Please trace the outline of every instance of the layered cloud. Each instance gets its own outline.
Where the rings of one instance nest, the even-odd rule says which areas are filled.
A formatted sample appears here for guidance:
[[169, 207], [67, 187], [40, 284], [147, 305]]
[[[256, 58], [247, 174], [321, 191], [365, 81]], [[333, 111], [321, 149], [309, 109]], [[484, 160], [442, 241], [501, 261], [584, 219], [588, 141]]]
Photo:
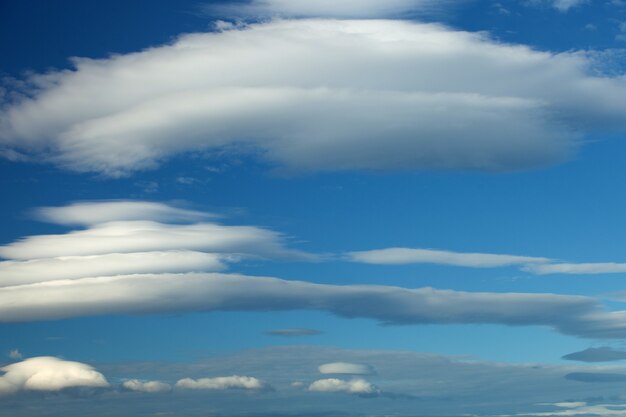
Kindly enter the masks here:
[[67, 361], [53, 357], [35, 357], [0, 368], [4, 373], [0, 378], [0, 394], [9, 394], [24, 390], [37, 391], [59, 391], [67, 388], [78, 387], [102, 388], [110, 386], [104, 376], [89, 365], [78, 362]]
[[280, 20], [240, 27], [223, 25], [219, 32], [184, 35], [172, 44], [99, 60], [74, 58], [74, 69], [35, 76], [26, 82], [31, 86], [22, 99], [5, 104], [0, 115], [0, 143], [5, 153], [34, 155], [73, 170], [98, 172], [113, 176], [153, 167], [172, 155], [190, 152], [250, 153], [271, 164], [289, 171], [434, 169], [517, 170], [552, 164], [569, 157], [586, 131], [626, 128], [626, 83], [624, 79], [589, 75], [592, 62], [582, 53], [551, 54], [516, 45], [500, 44], [484, 34], [451, 30], [441, 25], [379, 20]]
[[265, 333], [272, 336], [291, 337], [308, 336], [312, 336], [317, 335], [323, 333], [320, 331], [315, 329], [301, 328], [287, 328], [283, 329], [273, 329]]
[[372, 368], [368, 365], [351, 363], [345, 362], [334, 362], [321, 365], [318, 368], [319, 372], [323, 374], [342, 374], [363, 375], [372, 374], [373, 372]]
[[323, 379], [317, 380], [310, 384], [308, 388], [309, 391], [320, 392], [339, 392], [353, 394], [363, 396], [374, 396], [380, 393], [379, 389], [374, 385], [367, 381], [361, 378], [349, 380], [345, 380], [334, 378], [329, 378], [327, 379]]
[[232, 376], [194, 379], [190, 378], [185, 378], [178, 381], [175, 386], [179, 388], [201, 390], [223, 390], [232, 389], [255, 390], [267, 390], [272, 388], [268, 384], [254, 377], [246, 376], [237, 376]]
[[411, 289], [388, 286], [346, 285], [327, 285], [262, 277], [255, 277], [232, 274], [207, 273], [163, 274], [143, 274], [61, 280], [0, 288], [0, 322], [55, 319], [102, 314], [136, 314], [191, 311], [235, 310], [240, 311], [321, 310], [345, 317], [359, 317], [375, 319], [388, 324], [455, 324], [484, 323], [514, 325], [537, 325], [548, 326], [564, 333], [596, 338], [624, 337], [626, 333], [626, 312], [606, 312], [594, 298], [548, 294], [514, 293], [475, 293], [427, 288]]

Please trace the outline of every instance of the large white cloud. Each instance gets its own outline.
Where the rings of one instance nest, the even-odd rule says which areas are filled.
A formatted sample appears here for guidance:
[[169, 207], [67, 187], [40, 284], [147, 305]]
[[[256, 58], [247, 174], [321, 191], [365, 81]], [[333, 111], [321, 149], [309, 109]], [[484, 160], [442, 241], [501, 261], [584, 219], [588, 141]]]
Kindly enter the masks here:
[[434, 24], [373, 20], [280, 20], [217, 32], [185, 35], [172, 44], [100, 60], [74, 59], [75, 69], [32, 77], [29, 97], [5, 105], [0, 117], [0, 142], [3, 148], [42, 157], [71, 169], [117, 175], [152, 167], [171, 155], [203, 149], [253, 153], [269, 163], [294, 171], [364, 169], [374, 170], [440, 168], [502, 171], [541, 166], [565, 159], [580, 142], [580, 133], [596, 129], [624, 129], [626, 112], [626, 83], [623, 79], [588, 75], [590, 62], [582, 53], [553, 54], [495, 42], [484, 34], [456, 31]]
[[167, 274], [163, 273], [61, 280], [0, 288], [0, 322], [56, 319], [101, 314], [137, 314], [190, 311], [235, 311], [323, 310], [345, 317], [372, 318], [388, 324], [443, 324], [484, 323], [514, 325], [539, 325], [548, 326], [565, 333], [594, 338], [611, 337], [623, 338], [626, 334], [626, 312], [608, 312], [602, 309], [594, 298], [579, 296], [521, 293], [475, 293], [427, 288], [411, 289], [387, 286], [357, 285], [327, 285], [273, 278], [213, 273]]
[[4, 375], [0, 376], [0, 394], [8, 394], [23, 390], [42, 391], [57, 391], [73, 387], [87, 387], [100, 388], [110, 386], [104, 376], [92, 367], [84, 363], [68, 361], [52, 357], [35, 357], [0, 368]]
[[264, 382], [254, 377], [246, 376], [239, 376], [235, 375], [233, 376], [193, 379], [191, 378], [185, 378], [178, 381], [175, 386], [178, 388], [193, 389], [220, 390], [233, 389], [256, 390], [266, 390], [271, 388]]

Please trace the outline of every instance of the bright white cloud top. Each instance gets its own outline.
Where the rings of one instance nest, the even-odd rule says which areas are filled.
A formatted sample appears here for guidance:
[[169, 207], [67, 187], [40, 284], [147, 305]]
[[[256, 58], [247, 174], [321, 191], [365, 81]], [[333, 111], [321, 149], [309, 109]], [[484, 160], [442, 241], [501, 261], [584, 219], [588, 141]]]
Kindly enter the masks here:
[[172, 155], [203, 150], [221, 150], [238, 154], [252, 152], [270, 164], [292, 171], [435, 169], [517, 170], [546, 165], [568, 158], [580, 142], [582, 132], [626, 128], [626, 82], [620, 77], [589, 75], [593, 60], [580, 53], [553, 54], [535, 51], [523, 46], [500, 44], [482, 33], [460, 32], [435, 24], [374, 20], [279, 20], [215, 32], [185, 35], [172, 44], [100, 60], [74, 59], [75, 69], [31, 77], [31, 96], [8, 104], [0, 115], [0, 142], [5, 154], [23, 153], [43, 158], [73, 170], [98, 172], [114, 176], [152, 167]]
[[52, 357], [35, 357], [0, 368], [4, 375], [0, 376], [0, 394], [9, 394], [24, 390], [37, 391], [59, 391], [67, 388], [78, 387], [102, 388], [110, 386], [104, 376], [92, 367], [84, 363], [68, 361]]

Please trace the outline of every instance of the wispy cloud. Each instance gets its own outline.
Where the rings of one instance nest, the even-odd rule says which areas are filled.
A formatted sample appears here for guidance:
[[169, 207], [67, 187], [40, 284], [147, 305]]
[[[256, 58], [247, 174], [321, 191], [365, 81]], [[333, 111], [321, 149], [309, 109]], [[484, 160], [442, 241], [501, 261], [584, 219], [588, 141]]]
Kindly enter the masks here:
[[206, 378], [195, 379], [185, 378], [178, 381], [175, 386], [179, 388], [199, 390], [217, 390], [238, 389], [259, 391], [273, 389], [268, 384], [254, 377], [246, 376], [237, 376], [233, 376]]

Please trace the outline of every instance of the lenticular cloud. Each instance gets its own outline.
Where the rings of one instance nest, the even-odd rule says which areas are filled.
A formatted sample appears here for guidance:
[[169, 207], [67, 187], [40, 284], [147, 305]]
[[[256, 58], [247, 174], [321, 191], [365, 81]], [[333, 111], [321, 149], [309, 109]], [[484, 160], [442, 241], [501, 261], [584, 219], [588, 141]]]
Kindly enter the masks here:
[[434, 169], [516, 170], [546, 165], [568, 158], [579, 143], [585, 131], [626, 128], [626, 84], [621, 77], [589, 76], [590, 61], [581, 53], [554, 54], [496, 42], [484, 34], [456, 31], [439, 25], [387, 20], [278, 20], [241, 27], [221, 25], [222, 31], [184, 35], [172, 44], [100, 60], [74, 58], [72, 70], [36, 75], [27, 81], [31, 88], [23, 99], [5, 103], [0, 114], [0, 153], [13, 158], [36, 156], [70, 169], [118, 176], [149, 168], [172, 155], [203, 150], [252, 154], [266, 162], [287, 171]]

